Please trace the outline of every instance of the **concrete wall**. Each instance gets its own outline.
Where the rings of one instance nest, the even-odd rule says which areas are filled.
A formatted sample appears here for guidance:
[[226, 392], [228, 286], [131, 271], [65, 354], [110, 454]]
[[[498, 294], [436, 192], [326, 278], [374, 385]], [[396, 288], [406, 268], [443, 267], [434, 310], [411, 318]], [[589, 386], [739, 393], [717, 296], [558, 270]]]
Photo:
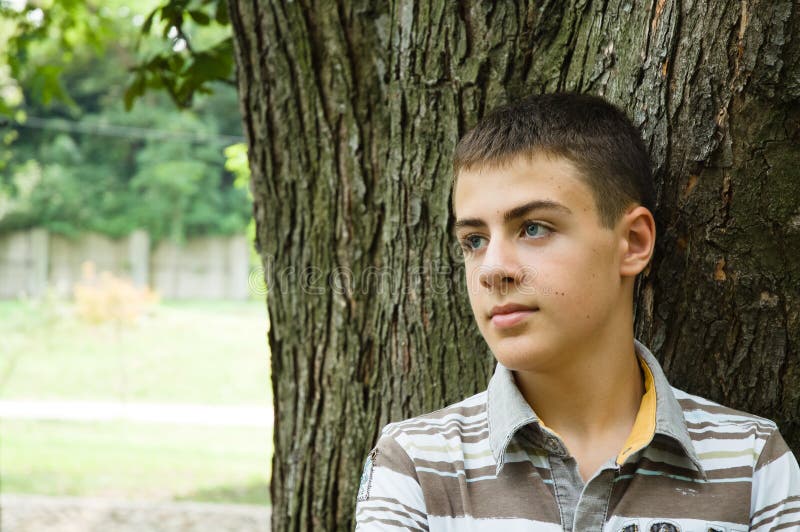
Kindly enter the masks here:
[[96, 272], [108, 271], [117, 276], [129, 278], [138, 286], [148, 285], [166, 299], [225, 299], [242, 300], [248, 298], [249, 244], [245, 236], [196, 238], [181, 246], [165, 241], [151, 250], [149, 238], [145, 231], [136, 231], [126, 238], [115, 240], [99, 234], [85, 234], [76, 239], [50, 234], [43, 228], [0, 235], [0, 299], [42, 296], [49, 287], [61, 296], [71, 296], [73, 285], [81, 279], [83, 264], [88, 261], [94, 262]]
[[48, 258], [49, 254], [48, 235], [47, 231], [40, 229], [33, 230], [0, 236], [0, 298], [12, 298], [20, 294], [38, 295], [42, 293], [48, 282]]

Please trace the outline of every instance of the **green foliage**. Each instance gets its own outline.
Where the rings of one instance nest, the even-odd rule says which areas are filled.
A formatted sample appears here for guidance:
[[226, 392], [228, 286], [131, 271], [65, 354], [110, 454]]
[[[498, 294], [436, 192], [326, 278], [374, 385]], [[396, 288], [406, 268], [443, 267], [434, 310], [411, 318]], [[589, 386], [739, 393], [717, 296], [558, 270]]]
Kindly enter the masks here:
[[[101, 56], [108, 46], [117, 44], [138, 55], [127, 66], [129, 73], [123, 98], [127, 111], [150, 90], [164, 90], [179, 108], [188, 109], [194, 104], [196, 94], [212, 94], [214, 84], [222, 83], [235, 87], [233, 43], [226, 0], [141, 0], [134, 5], [148, 14], [135, 13], [125, 0], [58, 0], [18, 1], [0, 0], [0, 66], [0, 97], [0, 115], [11, 115], [20, 103], [18, 86], [25, 85], [28, 98], [47, 106], [56, 101], [75, 107], [70, 91], [66, 90], [62, 77], [77, 55], [92, 51]], [[133, 23], [141, 29], [137, 32], [125, 31], [131, 28], [120, 28], [119, 20], [133, 13]], [[151, 35], [154, 26], [160, 26], [160, 35], [156, 38]]]
[[[55, 101], [75, 105], [61, 80], [61, 73], [80, 55], [88, 52], [100, 54], [108, 42], [114, 39], [115, 20], [110, 15], [109, 5], [116, 7], [120, 2], [102, 2], [98, 0], [41, 0], [25, 2], [12, 2], [0, 1], [0, 19], [3, 31], [0, 53], [9, 70], [10, 77], [26, 89], [28, 97], [47, 105]], [[7, 114], [16, 106], [0, 95], [0, 112]]]
[[[234, 64], [233, 41], [230, 32], [226, 0], [169, 0], [149, 13], [142, 27], [143, 34], [149, 34], [154, 24], [159, 23], [162, 29], [161, 36], [171, 45], [166, 49], [153, 53], [133, 68], [133, 77], [125, 91], [125, 103], [127, 110], [149, 89], [161, 89], [166, 91], [178, 107], [187, 108], [191, 106], [195, 95], [210, 93], [212, 82], [222, 82], [234, 85], [232, 77]], [[195, 47], [195, 42], [214, 42], [201, 50]]]
[[[226, 159], [225, 168], [235, 176], [234, 187], [247, 191], [248, 198], [252, 204], [253, 198], [250, 187], [251, 179], [251, 175], [247, 150], [247, 145], [243, 142], [226, 147], [225, 154]], [[255, 220], [252, 216], [247, 226], [246, 232], [249, 242], [256, 243], [256, 229]], [[261, 264], [261, 259], [255, 246], [250, 246], [250, 265], [255, 268]]]
[[244, 189], [248, 188], [248, 195], [252, 200], [252, 196], [249, 193], [249, 184], [251, 176], [247, 154], [247, 147], [245, 143], [237, 143], [226, 148], [224, 152], [226, 159], [225, 168], [235, 176], [234, 186]]
[[[17, 112], [19, 125], [0, 132], [15, 144], [3, 154], [6, 166], [0, 174], [0, 231], [40, 226], [70, 236], [90, 229], [118, 238], [139, 227], [146, 229], [154, 241], [167, 237], [177, 241], [193, 235], [242, 233], [251, 217], [246, 188], [233, 186], [234, 175], [224, 168], [223, 146], [232, 143], [241, 127], [235, 90], [226, 84], [196, 92], [191, 109], [180, 110], [163, 94], [148, 92], [137, 96], [141, 101], [135, 112], [125, 113], [126, 87], [142, 56], [157, 56], [165, 46], [162, 39], [141, 34], [151, 2], [140, 14], [113, 0], [100, 6], [93, 2], [53, 1], [43, 10], [39, 19], [31, 15], [31, 4], [18, 12], [4, 6], [0, 12], [0, 30], [12, 35], [6, 50], [19, 54], [7, 82], [22, 92], [16, 103], [6, 99], [6, 110]], [[187, 58], [200, 69], [205, 56]], [[36, 39], [19, 28], [31, 28], [33, 19]], [[216, 40], [213, 49], [223, 48], [225, 38]], [[0, 101], [4, 94], [2, 73], [0, 68]], [[56, 57], [51, 69], [46, 68], [49, 57]], [[181, 32], [195, 31], [185, 23]], [[206, 20], [196, 13], [190, 20]], [[220, 37], [219, 28], [208, 35]]]

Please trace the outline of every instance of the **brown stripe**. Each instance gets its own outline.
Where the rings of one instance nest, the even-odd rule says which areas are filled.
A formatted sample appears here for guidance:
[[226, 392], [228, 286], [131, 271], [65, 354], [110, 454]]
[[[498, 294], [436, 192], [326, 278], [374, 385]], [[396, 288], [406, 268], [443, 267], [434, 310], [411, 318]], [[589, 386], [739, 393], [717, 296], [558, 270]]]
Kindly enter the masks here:
[[702, 483], [688, 482], [661, 476], [635, 475], [628, 483], [619, 482], [614, 487], [610, 503], [613, 503], [613, 515], [651, 515], [656, 512], [660, 517], [675, 519], [698, 519], [708, 521], [727, 521], [749, 523], [751, 482]]
[[800, 500], [800, 496], [792, 496], [784, 499], [778, 502], [764, 507], [754, 513], [751, 518], [753, 520], [761, 515], [778, 507], [787, 503], [796, 501]]
[[[763, 526], [767, 523], [769, 523], [780, 517], [784, 515], [796, 513], [800, 513], [800, 507], [795, 507], [782, 510], [769, 517], [762, 520], [751, 525], [751, 527], [756, 528]], [[771, 528], [772, 531], [776, 528]]]
[[441, 426], [419, 427], [404, 428], [395, 433], [407, 434], [430, 435], [436, 435], [444, 433], [448, 433], [454, 431], [462, 432], [477, 433], [488, 431], [488, 425], [485, 421], [482, 423], [471, 426], [463, 425], [456, 423]]
[[486, 416], [481, 416], [469, 421], [467, 421], [460, 419], [443, 419], [435, 422], [428, 420], [415, 420], [414, 422], [404, 423], [396, 426], [396, 430], [403, 431], [414, 429], [422, 429], [437, 428], [455, 426], [460, 426], [468, 428], [474, 428], [484, 426], [488, 426], [488, 421]]
[[373, 467], [385, 467], [395, 472], [415, 479], [417, 478], [416, 471], [413, 462], [404, 449], [392, 438], [388, 436], [382, 436], [379, 440], [376, 446], [376, 453], [373, 460]]
[[[609, 517], [614, 514], [618, 505], [627, 492], [630, 484], [633, 479], [631, 478], [623, 478], [616, 481], [612, 486], [611, 492], [609, 499], [607, 513]], [[623, 466], [620, 471], [620, 476], [624, 475], [625, 466]]]
[[460, 406], [454, 405], [429, 413], [416, 417], [398, 422], [399, 425], [413, 424], [418, 422], [431, 421], [444, 418], [450, 415], [460, 415], [466, 417], [472, 417], [486, 412], [486, 401], [470, 406]]
[[[416, 459], [414, 464], [418, 467], [430, 468], [436, 471], [448, 474], [456, 474], [463, 473], [467, 480], [488, 476], [495, 477], [496, 473], [496, 464], [474, 468], [464, 468], [464, 462], [460, 460], [448, 461], [431, 461], [420, 459]], [[511, 468], [527, 468], [526, 471], [530, 475], [534, 470], [543, 480], [548, 480], [552, 478], [552, 474], [549, 468], [541, 468], [537, 467], [527, 460], [517, 462], [506, 462], [504, 466], [503, 474], [505, 474], [505, 470]]]
[[708, 480], [721, 480], [733, 478], [752, 478], [753, 468], [748, 466], [742, 466], [738, 467], [733, 467], [717, 469], [707, 469], [705, 470]]
[[649, 459], [647, 456], [643, 456], [638, 462], [638, 466], [637, 469], [644, 469], [652, 471], [656, 471], [671, 475], [686, 477], [694, 479], [701, 479], [700, 473], [692, 468], [688, 467], [691, 463], [690, 461], [684, 458], [687, 467], [681, 467], [680, 465], [659, 461]]
[[406, 425], [399, 427], [400, 431], [404, 432], [412, 430], [422, 430], [439, 429], [457, 427], [461, 427], [465, 430], [473, 430], [480, 429], [484, 427], [488, 427], [487, 417], [483, 417], [469, 422], [457, 419], [443, 422], [437, 424], [427, 423], [421, 423]]
[[759, 424], [757, 421], [751, 421], [736, 423], [727, 422], [723, 423], [714, 421], [707, 421], [698, 423], [686, 420], [686, 425], [690, 432], [697, 431], [711, 427], [718, 428], [733, 428], [740, 431], [745, 422], [747, 427], [754, 426], [761, 436], [765, 436], [770, 434], [775, 430], [775, 426]]
[[477, 429], [484, 426], [489, 427], [486, 418], [480, 419], [468, 422], [464, 422], [460, 420], [454, 420], [443, 423], [435, 424], [423, 421], [395, 426], [387, 433], [394, 435], [394, 434], [406, 432], [410, 430], [418, 430], [427, 431], [434, 433], [442, 430], [442, 428], [448, 428], [454, 426], [464, 427], [469, 430]]
[[791, 452], [779, 431], [775, 430], [771, 435], [765, 444], [759, 456], [755, 469], [757, 471], [785, 455], [786, 453]]
[[[377, 501], [386, 502], [398, 505], [402, 507], [409, 515], [415, 515], [420, 517], [427, 520], [427, 515], [423, 513], [412, 507], [406, 505], [397, 500], [392, 498], [382, 497], [370, 497], [369, 501]], [[367, 509], [372, 509], [375, 507], [371, 506]]]
[[419, 471], [419, 478], [425, 497], [427, 511], [429, 515], [454, 517], [469, 516], [476, 518], [519, 518], [559, 524], [560, 518], [556, 503], [551, 491], [534, 472], [532, 465], [528, 462], [513, 462], [505, 465], [499, 478], [489, 479], [467, 483], [464, 476], [454, 477], [446, 477], [423, 471]]
[[413, 432], [409, 431], [404, 431], [403, 434], [412, 435], [439, 435], [444, 438], [451, 440], [456, 439], [462, 443], [477, 444], [487, 441], [488, 435], [488, 429], [484, 430], [477, 434], [465, 434], [456, 428], [455, 428], [445, 432], [439, 432], [417, 431]]
[[[692, 462], [685, 458], [686, 467], [662, 461], [652, 460], [645, 454], [638, 462], [634, 463], [635, 469], [624, 469], [620, 471], [620, 476], [631, 474], [635, 474], [635, 470], [640, 468], [652, 471], [656, 471], [671, 475], [686, 477], [696, 480], [700, 480], [702, 478], [699, 472], [691, 467]], [[734, 478], [751, 478], [753, 470], [751, 466], [738, 466], [714, 469], [705, 469], [706, 476], [709, 481], [720, 480], [724, 480]]]
[[[460, 460], [448, 461], [431, 461], [417, 458], [415, 461], [416, 467], [432, 469], [438, 472], [450, 475], [459, 474], [464, 474], [467, 479], [477, 478], [490, 475], [495, 476], [496, 468], [494, 465], [467, 469], [464, 466], [464, 462]], [[424, 472], [429, 474], [431, 472]]]
[[780, 530], [792, 527], [792, 528], [799, 527], [800, 527], [800, 520], [796, 520], [798, 521], [794, 521], [782, 524], [771, 528], [770, 531], [772, 532], [776, 530]]
[[469, 421], [465, 421], [461, 419], [457, 419], [441, 420], [435, 423], [428, 421], [423, 421], [415, 423], [409, 423], [398, 427], [401, 431], [437, 428], [442, 428], [456, 426], [463, 427], [466, 429], [473, 429], [488, 426], [488, 420], [486, 416], [481, 416]]
[[[676, 455], [676, 458], [681, 459], [687, 464], [687, 469], [682, 467], [660, 461], [651, 460], [645, 455], [640, 458], [637, 462], [626, 463], [621, 467], [611, 493], [609, 501], [609, 511], [612, 511], [617, 505], [622, 497], [625, 496], [633, 478], [625, 478], [632, 476], [635, 478], [636, 473], [639, 468], [685, 477], [696, 479], [700, 479], [700, 473], [692, 469], [688, 469], [688, 465], [692, 462], [687, 458]], [[694, 483], [688, 482], [683, 482], [684, 487], [692, 487]]]
[[693, 441], [701, 441], [710, 439], [727, 440], [742, 440], [751, 438], [754, 436], [766, 436], [767, 434], [754, 427], [752, 427], [745, 431], [734, 433], [728, 433], [712, 431], [708, 431], [696, 433], [690, 433], [690, 436]]

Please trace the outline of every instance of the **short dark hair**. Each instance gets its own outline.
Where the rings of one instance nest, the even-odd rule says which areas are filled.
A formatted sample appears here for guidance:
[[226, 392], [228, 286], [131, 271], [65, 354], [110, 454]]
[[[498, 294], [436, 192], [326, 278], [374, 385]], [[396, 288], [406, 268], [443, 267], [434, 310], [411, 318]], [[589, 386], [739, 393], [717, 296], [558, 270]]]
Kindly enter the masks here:
[[460, 171], [485, 166], [503, 166], [524, 155], [530, 156], [537, 152], [566, 158], [575, 165], [593, 192], [602, 224], [606, 227], [613, 227], [629, 204], [638, 203], [654, 212], [655, 197], [650, 159], [639, 132], [627, 117], [624, 112], [601, 97], [572, 93], [553, 93], [533, 96], [496, 108], [481, 119], [476, 126], [460, 139], [455, 150], [453, 181], [454, 187]]

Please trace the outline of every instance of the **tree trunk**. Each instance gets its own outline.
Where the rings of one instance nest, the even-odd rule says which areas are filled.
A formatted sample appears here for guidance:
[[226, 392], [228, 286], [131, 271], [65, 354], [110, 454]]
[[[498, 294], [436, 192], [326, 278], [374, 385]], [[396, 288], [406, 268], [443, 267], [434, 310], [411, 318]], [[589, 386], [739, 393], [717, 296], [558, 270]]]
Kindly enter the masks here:
[[486, 388], [494, 361], [473, 322], [449, 215], [451, 156], [456, 141], [488, 108], [533, 92], [565, 90], [602, 94], [624, 108], [642, 130], [656, 166], [659, 229], [657, 254], [637, 289], [636, 335], [658, 354], [675, 386], [777, 420], [795, 451], [800, 443], [800, 263], [800, 186], [794, 170], [800, 166], [800, 7], [791, 0], [654, 1], [416, 2], [230, 0], [242, 108], [253, 179], [258, 244], [267, 279], [275, 420], [272, 486], [272, 530], [350, 530], [362, 463], [383, 424], [439, 408]]

